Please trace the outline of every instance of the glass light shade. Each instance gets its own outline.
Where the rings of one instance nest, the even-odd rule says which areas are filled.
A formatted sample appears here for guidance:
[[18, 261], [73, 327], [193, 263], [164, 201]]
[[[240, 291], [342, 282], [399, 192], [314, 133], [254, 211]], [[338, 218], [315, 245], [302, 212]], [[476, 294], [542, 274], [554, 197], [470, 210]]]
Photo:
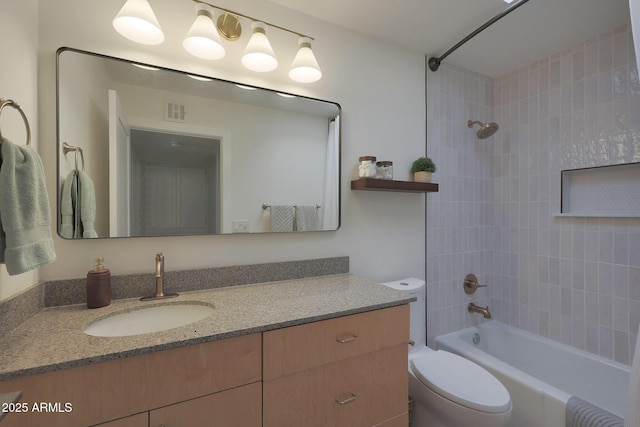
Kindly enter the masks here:
[[117, 32], [126, 38], [138, 43], [148, 45], [156, 45], [164, 42], [164, 36], [156, 17], [150, 5], [147, 0], [127, 0], [114, 19], [112, 23]]
[[209, 5], [198, 3], [195, 6], [198, 15], [183, 41], [183, 47], [191, 54], [202, 59], [213, 60], [222, 59], [225, 55], [225, 50], [221, 43], [221, 40], [213, 22], [213, 15], [214, 11]]
[[247, 69], [258, 72], [267, 72], [275, 70], [278, 66], [278, 62], [270, 43], [266, 35], [266, 24], [259, 22], [253, 22], [252, 27], [253, 33], [245, 50], [241, 60], [242, 63]]
[[315, 82], [321, 78], [322, 74], [317, 61], [311, 49], [311, 39], [305, 37], [299, 38], [299, 49], [295, 57], [290, 71], [289, 72], [289, 77], [296, 82], [307, 83]]

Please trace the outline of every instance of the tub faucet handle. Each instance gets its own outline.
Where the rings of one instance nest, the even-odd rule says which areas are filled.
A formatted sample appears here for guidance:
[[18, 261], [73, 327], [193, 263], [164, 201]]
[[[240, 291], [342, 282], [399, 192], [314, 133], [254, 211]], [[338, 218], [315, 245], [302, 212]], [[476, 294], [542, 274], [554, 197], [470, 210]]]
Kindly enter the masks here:
[[475, 293], [476, 289], [482, 287], [487, 287], [487, 285], [480, 285], [478, 282], [477, 276], [471, 273], [466, 275], [463, 284], [464, 289], [466, 294], [471, 294]]

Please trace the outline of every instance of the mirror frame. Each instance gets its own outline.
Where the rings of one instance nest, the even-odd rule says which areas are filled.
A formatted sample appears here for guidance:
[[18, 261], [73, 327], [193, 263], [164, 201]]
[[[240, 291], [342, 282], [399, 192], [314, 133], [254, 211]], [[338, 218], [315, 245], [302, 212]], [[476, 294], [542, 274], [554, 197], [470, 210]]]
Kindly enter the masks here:
[[[337, 132], [339, 140], [337, 146], [338, 151], [337, 196], [338, 203], [337, 208], [337, 228], [328, 230], [321, 229], [310, 231], [302, 231], [303, 233], [320, 232], [334, 232], [340, 229], [342, 224], [342, 217], [341, 213], [342, 201], [342, 108], [339, 103], [262, 87], [219, 78], [156, 65], [79, 49], [70, 47], [59, 47], [56, 52], [56, 142], [57, 146], [56, 167], [56, 229], [59, 237], [70, 241], [95, 240], [95, 238], [84, 239], [80, 238], [68, 238], [61, 236], [61, 200], [62, 184], [59, 180], [62, 166], [63, 148], [64, 142], [61, 138], [60, 93], [60, 66], [61, 54], [65, 52], [73, 52], [105, 59], [152, 67], [159, 70], [182, 74], [245, 87], [269, 92], [276, 94], [289, 95], [298, 98], [335, 105], [338, 110], [337, 116], [339, 120]], [[280, 232], [264, 231], [257, 231], [248, 233], [222, 233], [200, 234], [176, 234], [141, 236], [117, 236], [97, 237], [97, 239], [112, 239], [158, 237], [197, 236], [212, 236], [242, 234], [241, 235], [284, 234]], [[284, 232], [286, 233], [300, 233], [300, 231]]]

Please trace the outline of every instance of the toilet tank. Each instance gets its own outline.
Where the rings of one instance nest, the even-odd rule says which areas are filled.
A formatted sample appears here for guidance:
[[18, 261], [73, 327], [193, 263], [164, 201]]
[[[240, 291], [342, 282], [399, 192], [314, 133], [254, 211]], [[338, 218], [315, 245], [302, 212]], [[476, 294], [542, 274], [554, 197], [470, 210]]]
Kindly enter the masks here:
[[409, 294], [416, 297], [416, 301], [410, 303], [410, 339], [415, 342], [415, 346], [410, 348], [410, 352], [420, 350], [426, 346], [426, 285], [424, 280], [413, 278], [407, 278], [405, 279], [382, 283], [383, 285]]

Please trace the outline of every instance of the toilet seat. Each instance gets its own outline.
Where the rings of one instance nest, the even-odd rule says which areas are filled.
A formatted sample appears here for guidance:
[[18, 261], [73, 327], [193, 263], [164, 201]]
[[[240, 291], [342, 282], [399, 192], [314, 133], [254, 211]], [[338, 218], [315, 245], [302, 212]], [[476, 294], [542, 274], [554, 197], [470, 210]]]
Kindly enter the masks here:
[[458, 355], [441, 350], [423, 353], [410, 361], [411, 370], [421, 383], [436, 393], [458, 404], [468, 408], [489, 413], [501, 413], [509, 411], [511, 407], [510, 395], [505, 387], [490, 373], [480, 366]]

